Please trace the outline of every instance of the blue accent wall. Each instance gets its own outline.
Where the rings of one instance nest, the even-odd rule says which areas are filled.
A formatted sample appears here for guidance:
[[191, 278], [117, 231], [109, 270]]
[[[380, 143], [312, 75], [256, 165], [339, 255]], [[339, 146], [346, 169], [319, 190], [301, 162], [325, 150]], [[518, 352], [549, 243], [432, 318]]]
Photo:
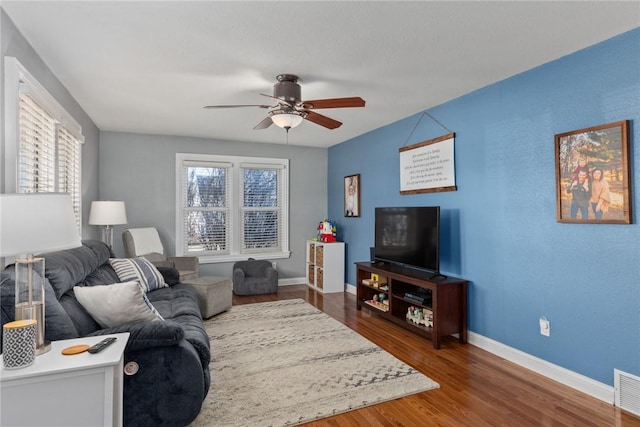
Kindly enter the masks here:
[[[347, 243], [347, 283], [355, 284], [355, 262], [369, 259], [369, 249], [374, 243], [374, 208], [378, 206], [442, 206], [441, 272], [469, 280], [469, 330], [606, 384], [613, 385], [613, 368], [640, 375], [640, 227], [637, 223], [640, 210], [640, 156], [640, 27], [614, 38], [427, 110], [431, 115], [455, 133], [455, 159], [457, 191], [410, 195], [399, 194], [399, 148], [449, 133], [432, 120], [420, 113], [329, 148], [328, 166], [328, 213], [338, 226], [338, 237]], [[630, 147], [633, 224], [572, 224], [556, 222], [556, 196], [554, 134], [621, 120], [631, 120]], [[361, 218], [345, 218], [343, 212], [343, 177], [361, 173]], [[551, 322], [551, 337], [540, 336], [538, 320], [543, 315]], [[403, 102], [399, 99], [377, 102]]]

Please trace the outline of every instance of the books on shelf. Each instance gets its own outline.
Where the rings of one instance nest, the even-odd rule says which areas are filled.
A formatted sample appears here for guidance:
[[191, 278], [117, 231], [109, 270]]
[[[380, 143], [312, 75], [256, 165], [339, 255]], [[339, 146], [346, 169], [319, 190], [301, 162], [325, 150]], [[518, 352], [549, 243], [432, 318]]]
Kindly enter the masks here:
[[387, 291], [389, 289], [386, 280], [384, 281], [375, 280], [371, 279], [362, 279], [362, 284], [366, 285], [383, 290]]
[[387, 286], [387, 278], [383, 276], [380, 276], [376, 274], [371, 274], [371, 277], [367, 279], [363, 279], [362, 282], [363, 284], [377, 288], [383, 286], [383, 285]]

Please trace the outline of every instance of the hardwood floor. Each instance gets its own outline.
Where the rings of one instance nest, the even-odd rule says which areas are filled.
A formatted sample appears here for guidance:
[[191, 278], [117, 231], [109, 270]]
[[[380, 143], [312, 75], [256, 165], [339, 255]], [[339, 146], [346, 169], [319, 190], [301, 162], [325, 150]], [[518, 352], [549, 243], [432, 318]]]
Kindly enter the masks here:
[[322, 295], [303, 285], [281, 286], [277, 294], [253, 296], [233, 297], [233, 305], [286, 299], [301, 298], [343, 323], [440, 384], [440, 389], [417, 394], [305, 424], [304, 427], [403, 426], [615, 426], [640, 426], [640, 419], [615, 407], [514, 364], [472, 345], [462, 345], [453, 337], [445, 339], [440, 350], [434, 350], [430, 341], [420, 337], [370, 313], [366, 310], [357, 311], [355, 296], [347, 293]]

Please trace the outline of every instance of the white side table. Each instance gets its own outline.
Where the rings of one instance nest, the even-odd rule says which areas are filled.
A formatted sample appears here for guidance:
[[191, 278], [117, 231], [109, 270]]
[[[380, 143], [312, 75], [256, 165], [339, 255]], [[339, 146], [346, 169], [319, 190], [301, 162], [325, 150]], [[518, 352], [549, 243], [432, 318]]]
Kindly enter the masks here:
[[83, 353], [69, 356], [61, 355], [62, 349], [73, 345], [84, 344], [93, 345], [108, 336], [89, 337], [52, 342], [52, 347], [49, 352], [36, 357], [35, 363], [29, 367], [13, 370], [6, 370], [0, 360], [0, 426], [122, 426], [123, 376], [123, 352], [129, 337], [129, 333], [109, 335], [117, 337], [117, 341], [98, 354]]

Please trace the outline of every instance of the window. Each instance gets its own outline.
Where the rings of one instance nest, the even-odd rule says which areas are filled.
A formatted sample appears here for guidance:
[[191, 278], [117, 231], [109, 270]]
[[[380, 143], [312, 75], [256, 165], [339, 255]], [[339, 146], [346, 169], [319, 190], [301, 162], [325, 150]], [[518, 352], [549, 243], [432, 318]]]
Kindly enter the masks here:
[[181, 255], [194, 255], [200, 257], [201, 262], [228, 262], [247, 258], [270, 259], [289, 257], [288, 230], [288, 159], [255, 158], [190, 154], [176, 154], [176, 193], [178, 198], [176, 216], [176, 254]]
[[[5, 57], [6, 118], [5, 149], [5, 191], [10, 192], [23, 193], [46, 192], [65, 192], [71, 195], [78, 227], [81, 231], [81, 145], [84, 140], [79, 125], [15, 58]], [[13, 145], [10, 141], [18, 142]]]

